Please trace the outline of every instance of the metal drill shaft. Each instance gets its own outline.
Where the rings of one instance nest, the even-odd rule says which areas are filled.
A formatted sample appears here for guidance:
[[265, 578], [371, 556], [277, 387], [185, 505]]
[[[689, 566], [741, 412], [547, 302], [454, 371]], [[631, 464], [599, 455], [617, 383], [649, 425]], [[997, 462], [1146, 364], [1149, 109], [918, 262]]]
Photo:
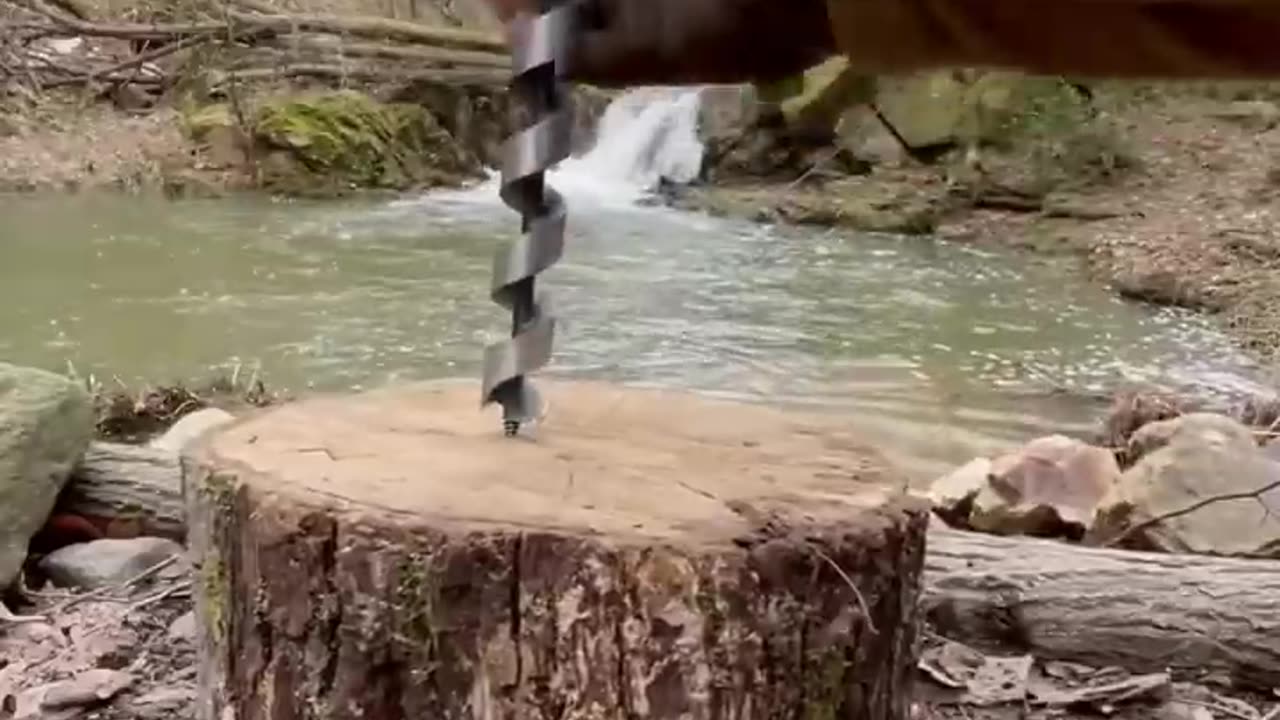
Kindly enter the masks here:
[[519, 14], [510, 25], [513, 71], [512, 98], [517, 130], [505, 141], [500, 195], [506, 204], [521, 214], [521, 237], [495, 255], [491, 289], [492, 301], [512, 311], [512, 338], [486, 347], [484, 358], [482, 404], [500, 403], [504, 409], [503, 420], [506, 435], [516, 435], [522, 424], [539, 416], [542, 401], [526, 376], [549, 363], [554, 338], [555, 320], [534, 287], [537, 276], [559, 261], [563, 253], [567, 211], [562, 197], [543, 182], [547, 169], [570, 155], [572, 117], [564, 81], [576, 14], [571, 4], [545, 1], [540, 15]]

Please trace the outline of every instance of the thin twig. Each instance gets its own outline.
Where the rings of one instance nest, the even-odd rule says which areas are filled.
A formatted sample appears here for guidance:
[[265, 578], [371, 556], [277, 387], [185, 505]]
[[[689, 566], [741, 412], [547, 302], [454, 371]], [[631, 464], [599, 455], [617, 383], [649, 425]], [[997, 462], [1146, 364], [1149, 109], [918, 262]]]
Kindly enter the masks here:
[[1239, 720], [1260, 720], [1259, 716], [1256, 712], [1253, 714], [1248, 714], [1219, 703], [1188, 698], [1176, 698], [1173, 702], [1202, 707], [1212, 711], [1233, 717]]
[[0, 601], [0, 623], [21, 624], [47, 622], [47, 616], [34, 616], [16, 615], [10, 611], [3, 601]]
[[872, 102], [867, 104], [879, 123], [885, 128], [908, 156], [912, 159], [925, 165], [931, 165], [926, 153], [912, 145], [908, 141], [882, 111], [876, 103]]
[[[184, 580], [173, 584], [159, 591], [145, 597], [133, 603], [126, 607], [123, 614], [126, 616], [181, 592], [191, 593], [192, 581]], [[110, 622], [99, 624], [91, 627], [86, 631], [86, 635], [94, 634], [111, 626]]]
[[505, 44], [501, 37], [494, 34], [454, 28], [444, 28], [374, 16], [345, 16], [314, 14], [257, 14], [241, 12], [228, 8], [225, 13], [234, 21], [254, 27], [269, 27], [288, 32], [310, 31], [359, 37], [375, 37], [422, 44], [501, 53], [505, 52]]
[[800, 184], [821, 167], [835, 158], [845, 149], [837, 143], [833, 149], [811, 165], [807, 170], [786, 186], [785, 190], [791, 190]]
[[208, 43], [213, 39], [213, 35], [194, 35], [182, 39], [174, 43], [160, 47], [138, 55], [130, 59], [107, 68], [91, 72], [78, 77], [57, 80], [46, 84], [48, 88], [71, 84], [86, 83], [109, 76], [121, 71], [133, 69], [152, 61], [175, 53], [188, 48]]
[[810, 541], [809, 545], [816, 555], [830, 565], [835, 572], [840, 576], [852, 591], [869, 630], [874, 636], [879, 634], [871, 615], [870, 609], [860, 590], [846, 572], [815, 544]]
[[463, 67], [474, 66], [509, 69], [510, 61], [507, 56], [493, 52], [463, 50], [426, 46], [399, 47], [388, 42], [350, 42], [332, 43], [325, 40], [327, 36], [312, 34], [277, 34], [280, 47], [262, 49], [287, 54], [308, 51], [322, 59], [331, 56], [386, 58], [396, 60], [406, 60], [418, 63]]
[[70, 598], [55, 606], [48, 611], [48, 615], [56, 615], [83, 601], [99, 598], [108, 595], [113, 591], [126, 590], [140, 582], [156, 574], [178, 561], [179, 555], [172, 555], [160, 561], [144, 571], [116, 586], [104, 586], [90, 592]]
[[509, 78], [509, 73], [496, 69], [477, 68], [473, 69], [437, 69], [417, 70], [388, 67], [386, 63], [350, 68], [329, 64], [298, 63], [278, 66], [236, 69], [236, 79], [240, 82], [305, 77], [333, 79], [350, 79], [360, 81], [410, 81], [417, 80], [432, 81], [448, 85], [484, 87], [492, 87], [504, 84]]
[[[170, 40], [175, 37], [213, 34], [223, 29], [223, 24], [215, 22], [208, 22], [184, 24], [150, 24], [136, 23], [102, 24], [82, 21], [61, 16], [43, 9], [37, 3], [24, 1], [14, 3], [39, 14], [51, 20], [66, 31], [71, 31], [78, 35], [130, 39]], [[34, 29], [43, 29], [41, 25], [30, 25]]]
[[1275, 481], [1253, 491], [1219, 495], [1204, 499], [1187, 507], [1160, 515], [1133, 526], [1111, 540], [1103, 544], [1103, 547], [1114, 547], [1141, 531], [1169, 520], [1188, 515], [1208, 506], [1222, 502], [1251, 499], [1259, 499], [1268, 492], [1280, 488], [1280, 481]]
[[180, 592], [190, 592], [192, 585], [190, 580], [180, 582], [176, 583], [164, 589], [152, 594], [132, 604], [127, 608], [127, 612], [131, 613], [161, 601]]

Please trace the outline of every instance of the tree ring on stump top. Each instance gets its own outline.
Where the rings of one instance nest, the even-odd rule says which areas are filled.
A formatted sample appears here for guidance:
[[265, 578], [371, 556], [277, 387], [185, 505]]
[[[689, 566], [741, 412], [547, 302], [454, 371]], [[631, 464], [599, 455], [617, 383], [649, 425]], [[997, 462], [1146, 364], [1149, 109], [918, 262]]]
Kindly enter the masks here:
[[207, 436], [191, 458], [202, 465], [231, 471], [255, 492], [286, 496], [291, 502], [349, 516], [377, 516], [377, 522], [460, 530], [514, 529], [606, 537], [637, 542], [671, 541], [686, 545], [721, 545], [760, 529], [762, 516], [781, 511], [788, 526], [852, 527], [862, 521], [872, 525], [905, 485], [884, 459], [833, 417], [790, 413], [764, 406], [717, 400], [686, 392], [623, 387], [599, 383], [539, 381], [551, 410], [543, 422], [516, 439], [503, 437], [498, 408], [480, 409], [473, 382], [432, 382], [393, 387], [357, 395], [322, 396], [269, 409]]

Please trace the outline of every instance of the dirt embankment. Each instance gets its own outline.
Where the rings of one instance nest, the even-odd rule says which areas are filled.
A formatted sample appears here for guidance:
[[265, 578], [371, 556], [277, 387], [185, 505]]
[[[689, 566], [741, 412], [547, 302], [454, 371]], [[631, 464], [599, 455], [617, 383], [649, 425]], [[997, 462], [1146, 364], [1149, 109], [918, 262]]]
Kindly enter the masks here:
[[[189, 3], [124, 0], [97, 4], [89, 0], [0, 0], [0, 191], [56, 191], [105, 187], [124, 189], [161, 188], [173, 195], [207, 195], [239, 190], [263, 190], [277, 195], [330, 197], [356, 191], [403, 191], [460, 184], [483, 177], [483, 167], [494, 165], [506, 130], [509, 62], [501, 36], [481, 12], [482, 0], [319, 1], [199, 0]], [[602, 109], [600, 96], [583, 90], [576, 105], [584, 129]]]
[[1280, 111], [1269, 93], [1253, 92], [1234, 100], [1188, 92], [1163, 96], [1126, 107], [1116, 119], [1134, 168], [1113, 181], [1064, 189], [1025, 211], [989, 207], [953, 215], [943, 221], [942, 232], [953, 237], [1017, 245], [1038, 251], [1078, 253], [1090, 271], [1125, 297], [1163, 305], [1181, 306], [1215, 313], [1249, 350], [1272, 362], [1280, 351], [1280, 234], [1276, 231], [1280, 208]]

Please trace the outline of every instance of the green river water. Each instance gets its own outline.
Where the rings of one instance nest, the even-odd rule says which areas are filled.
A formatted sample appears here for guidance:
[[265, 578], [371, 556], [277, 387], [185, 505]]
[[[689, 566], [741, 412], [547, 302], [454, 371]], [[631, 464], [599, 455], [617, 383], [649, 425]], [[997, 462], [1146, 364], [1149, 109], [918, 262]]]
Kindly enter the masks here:
[[[772, 402], [817, 405], [846, 412], [921, 477], [990, 449], [1052, 431], [1083, 432], [1097, 419], [1099, 401], [1088, 396], [1135, 382], [1236, 387], [1248, 385], [1252, 369], [1204, 319], [1185, 313], [1126, 304], [1065, 266], [943, 242], [768, 227], [612, 200], [589, 176], [570, 184], [571, 230], [566, 260], [543, 278], [562, 320], [552, 374], [676, 386]], [[352, 389], [411, 379], [477, 375], [483, 345], [509, 326], [502, 310], [487, 299], [491, 256], [513, 234], [517, 220], [490, 188], [395, 201], [312, 204], [243, 199], [173, 202], [158, 198], [93, 195], [1, 198], [0, 211], [0, 359], [133, 382], [196, 378], [235, 367], [260, 372], [270, 387], [289, 391]]]

